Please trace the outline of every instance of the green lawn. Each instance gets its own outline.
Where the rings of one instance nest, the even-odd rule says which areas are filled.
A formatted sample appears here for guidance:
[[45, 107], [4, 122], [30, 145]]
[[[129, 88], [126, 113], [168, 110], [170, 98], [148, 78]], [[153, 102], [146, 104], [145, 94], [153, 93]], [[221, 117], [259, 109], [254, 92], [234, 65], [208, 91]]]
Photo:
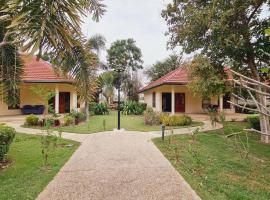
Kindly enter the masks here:
[[[117, 112], [111, 112], [111, 114], [107, 115], [91, 116], [89, 122], [81, 125], [64, 127], [61, 129], [65, 132], [84, 133], [86, 134], [89, 133], [93, 133], [105, 131], [111, 131], [116, 128], [117, 128]], [[140, 131], [144, 132], [149, 131], [155, 131], [160, 130], [160, 126], [153, 126], [145, 125], [144, 122], [144, 117], [142, 116], [128, 115], [122, 115], [121, 113], [121, 128], [123, 128], [130, 131]], [[191, 126], [199, 126], [203, 124], [200, 122], [193, 122]], [[181, 127], [173, 127], [174, 128], [174, 129], [179, 128], [183, 128], [183, 126]], [[103, 124], [105, 120], [105, 130]], [[171, 129], [172, 127], [168, 127], [167, 128], [167, 129]]]
[[[239, 144], [239, 140], [235, 140], [235, 137], [227, 138], [224, 136], [231, 133], [239, 131], [246, 127], [247, 123], [228, 123], [224, 131], [207, 132], [197, 135], [197, 142], [192, 142], [191, 136], [168, 136], [163, 142], [159, 137], [153, 141], [165, 156], [187, 181], [202, 199], [209, 200], [221, 200], [225, 199], [238, 200], [270, 200], [270, 145], [261, 144], [259, 136], [254, 134], [248, 135], [250, 148], [248, 158], [244, 158], [244, 154], [243, 147]], [[246, 137], [242, 134], [241, 139], [246, 145]]]
[[[28, 200], [35, 199], [37, 196], [44, 188], [53, 178], [60, 169], [70, 157], [80, 144], [72, 141], [60, 140], [59, 143], [62, 147], [57, 147], [53, 153], [49, 158], [49, 163], [51, 166], [51, 170], [46, 170], [42, 169], [43, 163], [41, 151], [40, 138], [39, 136], [35, 136], [22, 134], [17, 134], [13, 142], [10, 150], [8, 154], [8, 158], [13, 160], [13, 164], [8, 168], [4, 170], [0, 171], [0, 200]], [[65, 144], [73, 144], [73, 147], [65, 147]]]

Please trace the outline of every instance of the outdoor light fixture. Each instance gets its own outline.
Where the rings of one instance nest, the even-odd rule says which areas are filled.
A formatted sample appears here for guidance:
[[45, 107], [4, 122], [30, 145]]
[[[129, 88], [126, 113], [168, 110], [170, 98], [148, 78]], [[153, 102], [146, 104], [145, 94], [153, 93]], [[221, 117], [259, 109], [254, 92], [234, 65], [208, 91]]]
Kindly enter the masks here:
[[118, 92], [118, 124], [117, 129], [119, 130], [121, 129], [120, 122], [120, 98], [121, 84], [120, 77], [120, 73], [124, 71], [123, 69], [119, 68], [115, 69], [115, 70], [118, 74], [117, 86]]

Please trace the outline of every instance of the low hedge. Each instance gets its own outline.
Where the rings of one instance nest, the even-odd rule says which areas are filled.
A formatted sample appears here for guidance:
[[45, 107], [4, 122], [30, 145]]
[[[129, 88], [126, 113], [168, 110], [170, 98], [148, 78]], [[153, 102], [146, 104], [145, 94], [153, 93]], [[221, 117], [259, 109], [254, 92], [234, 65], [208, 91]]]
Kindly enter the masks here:
[[14, 128], [8, 126], [2, 125], [0, 123], [0, 162], [2, 162], [4, 160], [5, 156], [8, 152], [10, 145], [12, 142], [15, 136], [16, 132]]
[[168, 126], [184, 126], [191, 125], [192, 121], [191, 117], [190, 117], [186, 115], [175, 115], [171, 116], [167, 114], [161, 114], [160, 117], [160, 121], [163, 125]]
[[30, 126], [34, 126], [38, 125], [39, 117], [35, 115], [32, 114], [26, 117], [26, 125]]

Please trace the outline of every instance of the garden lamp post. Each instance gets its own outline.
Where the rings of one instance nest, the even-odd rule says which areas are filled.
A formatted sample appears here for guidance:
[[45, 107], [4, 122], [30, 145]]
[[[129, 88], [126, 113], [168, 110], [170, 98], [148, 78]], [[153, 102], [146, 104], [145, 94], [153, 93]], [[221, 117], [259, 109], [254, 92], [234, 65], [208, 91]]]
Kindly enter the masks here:
[[121, 101], [120, 96], [120, 91], [121, 87], [120, 74], [123, 70], [120, 68], [119, 68], [115, 70], [118, 74], [117, 88], [118, 90], [118, 124], [117, 129], [119, 130], [121, 129], [120, 124], [120, 108], [121, 110], [120, 105], [120, 99]]

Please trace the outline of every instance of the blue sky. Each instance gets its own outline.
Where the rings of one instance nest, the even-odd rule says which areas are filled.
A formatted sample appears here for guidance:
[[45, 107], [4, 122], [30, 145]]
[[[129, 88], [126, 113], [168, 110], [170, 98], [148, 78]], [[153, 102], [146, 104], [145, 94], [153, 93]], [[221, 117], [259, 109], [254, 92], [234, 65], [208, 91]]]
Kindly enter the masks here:
[[[88, 37], [97, 33], [104, 35], [107, 41], [107, 48], [109, 48], [111, 43], [119, 39], [123, 39], [132, 38], [136, 40], [136, 44], [142, 51], [144, 63], [145, 66], [149, 66], [157, 61], [166, 58], [171, 52], [166, 50], [166, 44], [168, 39], [164, 35], [167, 29], [166, 23], [161, 16], [162, 9], [165, 8], [166, 4], [170, 0], [104, 0], [104, 2], [107, 6], [107, 11], [102, 19], [97, 23], [92, 21], [91, 18], [86, 18], [83, 27], [84, 34]], [[106, 54], [105, 52], [101, 55], [104, 61]]]

